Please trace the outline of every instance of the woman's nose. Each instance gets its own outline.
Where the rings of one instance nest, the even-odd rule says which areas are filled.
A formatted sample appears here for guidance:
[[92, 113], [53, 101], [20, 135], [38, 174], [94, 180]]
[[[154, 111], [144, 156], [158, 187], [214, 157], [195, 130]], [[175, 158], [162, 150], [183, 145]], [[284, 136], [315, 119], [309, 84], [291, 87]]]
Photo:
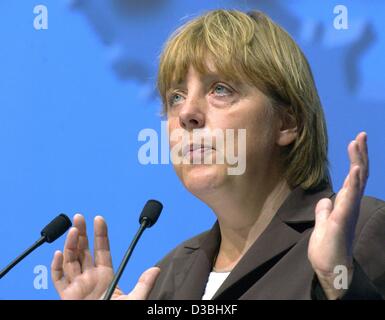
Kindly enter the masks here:
[[179, 118], [180, 126], [185, 129], [188, 130], [196, 129], [197, 128], [201, 128], [205, 126], [205, 116], [203, 108], [203, 106], [196, 100], [192, 101], [186, 101], [186, 102], [179, 114]]

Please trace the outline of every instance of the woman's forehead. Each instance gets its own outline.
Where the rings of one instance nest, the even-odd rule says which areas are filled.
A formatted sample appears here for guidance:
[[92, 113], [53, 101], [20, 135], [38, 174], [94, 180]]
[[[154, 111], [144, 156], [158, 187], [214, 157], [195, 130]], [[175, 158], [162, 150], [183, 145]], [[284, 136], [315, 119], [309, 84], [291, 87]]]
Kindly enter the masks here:
[[200, 71], [193, 65], [191, 63], [183, 75], [182, 74], [178, 80], [175, 74], [173, 76], [173, 80], [171, 81], [169, 90], [180, 87], [185, 87], [188, 81], [189, 77], [195, 77], [199, 79], [203, 83], [210, 83], [213, 81], [218, 80], [227, 81], [237, 85], [242, 85], [244, 81], [241, 80], [234, 76], [231, 76], [227, 74], [220, 72], [213, 63], [207, 64], [205, 69]]

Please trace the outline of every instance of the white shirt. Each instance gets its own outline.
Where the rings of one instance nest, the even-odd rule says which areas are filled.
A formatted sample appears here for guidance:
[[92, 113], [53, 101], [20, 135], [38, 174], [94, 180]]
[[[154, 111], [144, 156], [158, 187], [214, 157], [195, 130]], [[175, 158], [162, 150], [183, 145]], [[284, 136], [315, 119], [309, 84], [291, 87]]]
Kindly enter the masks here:
[[214, 295], [230, 273], [231, 272], [211, 272], [208, 279], [205, 290], [202, 300], [211, 300]]

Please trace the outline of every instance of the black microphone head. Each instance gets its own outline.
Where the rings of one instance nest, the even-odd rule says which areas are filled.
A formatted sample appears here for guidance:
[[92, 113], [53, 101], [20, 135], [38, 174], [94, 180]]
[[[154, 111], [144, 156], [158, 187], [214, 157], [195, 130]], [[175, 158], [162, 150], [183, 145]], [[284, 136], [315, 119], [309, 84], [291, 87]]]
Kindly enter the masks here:
[[139, 219], [139, 223], [142, 224], [145, 220], [146, 222], [146, 227], [150, 227], [155, 224], [160, 215], [161, 212], [163, 208], [163, 204], [156, 200], [148, 200], [143, 209]]
[[54, 241], [66, 232], [72, 225], [72, 223], [69, 217], [64, 214], [60, 214], [55, 218], [47, 225], [44, 228], [41, 232], [41, 235], [45, 237], [46, 238], [46, 242], [51, 243]]

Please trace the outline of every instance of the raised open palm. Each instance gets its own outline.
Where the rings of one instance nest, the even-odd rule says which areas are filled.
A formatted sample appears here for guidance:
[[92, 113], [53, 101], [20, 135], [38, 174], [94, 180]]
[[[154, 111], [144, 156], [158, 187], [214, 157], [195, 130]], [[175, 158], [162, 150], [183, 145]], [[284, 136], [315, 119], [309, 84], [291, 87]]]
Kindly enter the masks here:
[[[322, 199], [318, 202], [315, 210], [316, 222], [314, 229], [309, 242], [308, 251], [308, 256], [313, 268], [317, 275], [325, 291], [333, 292], [333, 280], [336, 274], [334, 272], [336, 266], [344, 266], [349, 270], [353, 269], [353, 256], [352, 249], [356, 224], [359, 216], [360, 205], [368, 176], [369, 168], [366, 133], [361, 132], [348, 146], [348, 152], [350, 160], [350, 169], [348, 174], [341, 189], [338, 193], [333, 204], [330, 198], [326, 198]], [[351, 280], [351, 271], [349, 275]]]
[[54, 256], [51, 267], [51, 275], [56, 289], [62, 299], [99, 299], [105, 291], [112, 279], [114, 274], [113, 270], [106, 224], [102, 217], [97, 216], [94, 220], [94, 262], [90, 252], [86, 228], [85, 220], [82, 215], [78, 214], [74, 216], [73, 226], [68, 233], [63, 252], [57, 251]]
[[[63, 254], [59, 251], [55, 252], [51, 267], [51, 274], [54, 285], [59, 294], [62, 299], [74, 299], [78, 300], [87, 299], [101, 299], [106, 291], [113, 278], [114, 274], [108, 236], [107, 226], [103, 218], [99, 216], [95, 217], [94, 222], [94, 260], [90, 252], [85, 220], [82, 215], [78, 214], [74, 216], [73, 223], [74, 227], [69, 230], [65, 244]], [[143, 273], [133, 291], [128, 295], [124, 295], [122, 291], [116, 289], [111, 299], [146, 299], [159, 273], [159, 268], [151, 268]]]

